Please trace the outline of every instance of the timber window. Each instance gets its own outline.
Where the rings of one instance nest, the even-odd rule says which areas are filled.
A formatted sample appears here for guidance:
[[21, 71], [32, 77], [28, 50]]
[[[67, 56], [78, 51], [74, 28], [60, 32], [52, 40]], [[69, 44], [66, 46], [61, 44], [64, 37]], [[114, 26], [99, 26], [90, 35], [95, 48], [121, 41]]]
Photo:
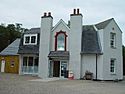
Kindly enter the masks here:
[[116, 59], [114, 58], [113, 57], [110, 61], [110, 72], [114, 74], [115, 72], [115, 65]]
[[23, 58], [22, 71], [24, 74], [31, 74], [38, 73], [38, 57], [30, 56], [24, 56]]
[[24, 36], [24, 40], [23, 44], [26, 45], [36, 45], [37, 43], [37, 34], [25, 34]]
[[110, 46], [113, 48], [117, 47], [116, 46], [116, 34], [114, 33], [110, 33]]
[[61, 32], [57, 32], [55, 36], [55, 51], [66, 51], [66, 49], [67, 37], [66, 32], [60, 31]]

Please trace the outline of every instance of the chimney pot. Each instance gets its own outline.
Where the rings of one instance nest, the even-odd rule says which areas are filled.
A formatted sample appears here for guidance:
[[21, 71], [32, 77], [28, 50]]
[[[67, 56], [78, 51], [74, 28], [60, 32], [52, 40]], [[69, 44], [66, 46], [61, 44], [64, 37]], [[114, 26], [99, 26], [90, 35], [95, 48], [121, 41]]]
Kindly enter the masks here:
[[73, 14], [76, 14], [76, 9], [74, 9]]
[[44, 17], [48, 16], [46, 15], [47, 13], [45, 11], [44, 16]]
[[51, 12], [48, 12], [48, 16], [51, 16]]
[[79, 7], [77, 10], [77, 14], [79, 14]]

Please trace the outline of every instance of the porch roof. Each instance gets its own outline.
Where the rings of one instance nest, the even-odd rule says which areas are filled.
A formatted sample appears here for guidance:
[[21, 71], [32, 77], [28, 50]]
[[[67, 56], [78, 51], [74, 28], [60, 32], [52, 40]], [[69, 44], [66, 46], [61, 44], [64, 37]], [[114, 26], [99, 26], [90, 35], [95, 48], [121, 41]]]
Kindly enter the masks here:
[[69, 59], [69, 51], [50, 51], [49, 55], [47, 56], [51, 59], [57, 59], [55, 58], [60, 59]]

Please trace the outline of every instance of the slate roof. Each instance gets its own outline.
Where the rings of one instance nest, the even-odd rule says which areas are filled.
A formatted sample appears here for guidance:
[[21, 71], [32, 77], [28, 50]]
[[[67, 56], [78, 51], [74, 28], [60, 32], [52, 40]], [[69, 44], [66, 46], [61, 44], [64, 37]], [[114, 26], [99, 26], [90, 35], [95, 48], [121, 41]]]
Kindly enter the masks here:
[[69, 51], [50, 51], [49, 55], [47, 56], [51, 58], [55, 58], [62, 57], [64, 59], [69, 59]]
[[[27, 31], [23, 34], [21, 39], [19, 48], [18, 53], [19, 54], [39, 54], [39, 48], [40, 34], [40, 28], [31, 28], [31, 29]], [[37, 41], [37, 45], [23, 45], [23, 40], [24, 34], [38, 34], [38, 36], [37, 39], [38, 37]]]
[[97, 32], [94, 27], [93, 25], [85, 25], [84, 27], [83, 25], [82, 38], [82, 44], [81, 42], [82, 45], [81, 50], [81, 54], [101, 54], [102, 52], [101, 53], [101, 48], [99, 44], [99, 41]]
[[26, 31], [26, 32], [23, 33], [25, 34], [33, 34], [40, 33], [40, 28], [31, 28], [31, 29]]
[[61, 56], [63, 57], [64, 56], [68, 57], [69, 55], [69, 51], [50, 51], [49, 56], [48, 54], [49, 57], [54, 56], [52, 57]]
[[19, 55], [17, 54], [18, 52], [20, 40], [18, 37], [14, 42], [13, 42], [0, 53], [0, 55]]
[[95, 24], [96, 28], [100, 30], [100, 29], [104, 29], [114, 18], [112, 18], [107, 20], [106, 20], [97, 24]]
[[[112, 18], [107, 20], [94, 25], [83, 25], [82, 37], [81, 42], [81, 54], [102, 54], [100, 43], [98, 34], [94, 27], [94, 26], [98, 29], [98, 30], [103, 29], [114, 19]], [[36, 45], [23, 45], [23, 36], [21, 39], [20, 45], [18, 53], [21, 54], [39, 54], [39, 49], [40, 33], [40, 28], [33, 28], [29, 30], [24, 33], [25, 34], [36, 34], [37, 32], [38, 36], [38, 44]], [[66, 53], [58, 51], [59, 52], [51, 51], [48, 56], [50, 57], [63, 56], [69, 56], [69, 52], [66, 52]]]

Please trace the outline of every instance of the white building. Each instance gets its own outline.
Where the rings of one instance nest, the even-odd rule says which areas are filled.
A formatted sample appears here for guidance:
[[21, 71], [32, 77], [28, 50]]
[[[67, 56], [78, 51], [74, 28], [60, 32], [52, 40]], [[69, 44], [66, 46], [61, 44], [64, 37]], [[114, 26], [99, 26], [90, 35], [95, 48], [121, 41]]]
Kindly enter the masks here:
[[44, 13], [44, 14], [41, 18], [41, 26], [40, 28], [32, 29], [29, 31], [23, 34], [21, 43], [20, 44], [19, 52], [20, 56], [20, 74], [36, 74], [40, 77], [42, 78], [55, 77], [64, 77], [65, 73], [66, 70], [70, 72], [72, 71], [75, 79], [79, 79], [84, 77], [86, 71], [93, 73], [93, 79], [102, 80], [112, 80], [117, 79], [122, 80], [123, 78], [123, 74], [122, 53], [122, 32], [113, 18], [107, 20], [99, 23], [98, 24], [88, 25], [84, 25], [83, 21], [83, 17], [81, 13], [79, 13], [79, 9], [74, 9], [73, 13], [71, 14], [70, 15], [70, 20], [68, 24], [67, 24], [61, 19], [54, 27], [53, 24], [53, 18], [50, 12], [48, 13]]

